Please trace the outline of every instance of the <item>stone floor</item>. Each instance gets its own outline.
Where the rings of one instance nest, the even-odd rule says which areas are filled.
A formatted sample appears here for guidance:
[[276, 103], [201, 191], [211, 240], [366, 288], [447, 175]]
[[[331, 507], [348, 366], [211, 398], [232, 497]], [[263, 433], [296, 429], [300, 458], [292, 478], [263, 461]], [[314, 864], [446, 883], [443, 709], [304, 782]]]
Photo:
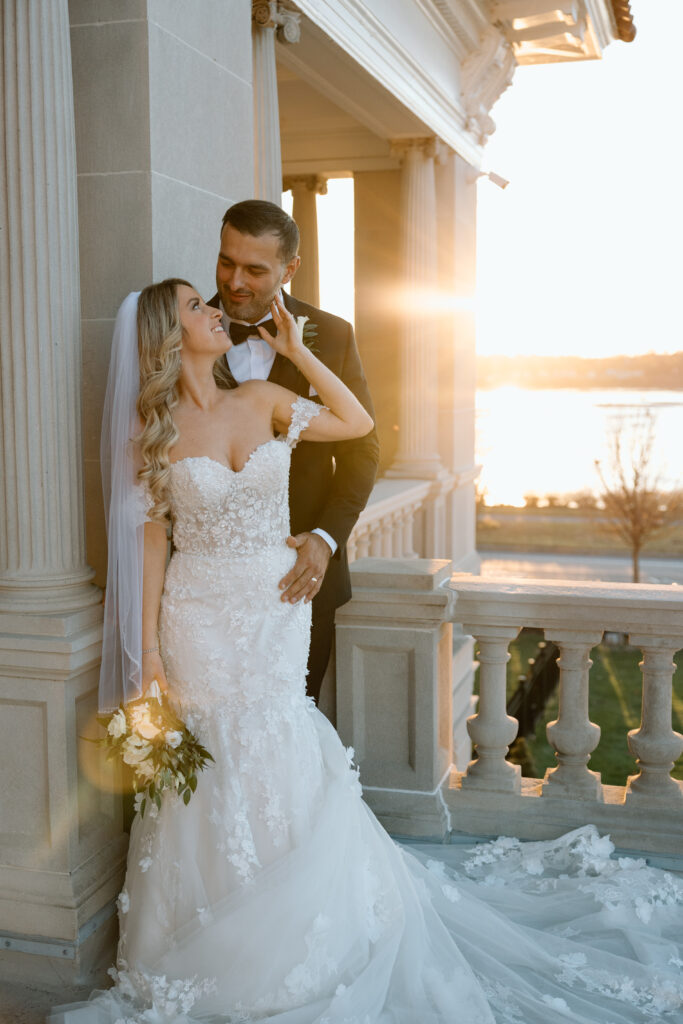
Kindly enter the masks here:
[[75, 1001], [88, 998], [90, 988], [64, 989], [58, 992], [37, 987], [3, 982], [0, 985], [0, 1024], [44, 1024], [47, 1014], [54, 1005]]

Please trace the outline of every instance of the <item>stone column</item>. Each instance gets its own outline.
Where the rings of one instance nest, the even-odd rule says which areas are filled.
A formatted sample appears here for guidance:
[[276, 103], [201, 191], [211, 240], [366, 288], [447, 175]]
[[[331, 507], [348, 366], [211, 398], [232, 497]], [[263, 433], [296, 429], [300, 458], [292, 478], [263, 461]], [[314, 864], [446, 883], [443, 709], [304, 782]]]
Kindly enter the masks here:
[[75, 979], [87, 976], [89, 959], [115, 936], [114, 902], [126, 858], [118, 805], [96, 759], [84, 770], [87, 744], [81, 738], [93, 734], [101, 637], [101, 593], [89, 582], [93, 574], [86, 564], [82, 486], [80, 305], [74, 128], [68, 0], [5, 0], [1, 16], [3, 136], [0, 157], [0, 187], [7, 198], [7, 219], [0, 243], [2, 291], [0, 333], [2, 376], [0, 559], [0, 797], [0, 889], [3, 893], [0, 944], [0, 976]]
[[0, 311], [0, 354], [2, 366], [2, 395], [0, 497], [3, 513], [0, 523], [0, 609], [39, 612], [71, 609], [98, 602], [99, 594], [90, 584], [93, 574], [86, 564], [82, 474], [80, 305], [75, 150], [67, 1], [52, 4], [7, 2], [3, 6], [3, 41], [10, 58], [5, 60], [3, 78], [5, 126], [0, 167], [2, 194], [7, 196], [8, 219], [2, 235], [2, 301]]
[[299, 254], [301, 258], [301, 265], [292, 281], [291, 290], [292, 295], [315, 306], [320, 305], [319, 285], [318, 227], [317, 222], [317, 194], [325, 195], [327, 191], [326, 177], [320, 175], [303, 175], [299, 176], [289, 176], [284, 179], [283, 186], [285, 190], [291, 189], [293, 198], [293, 217], [300, 230], [300, 241]]
[[294, 43], [300, 39], [299, 14], [286, 8], [275, 0], [252, 0], [253, 32], [252, 37], [254, 114], [255, 196], [281, 205], [282, 169], [277, 80], [275, 54], [275, 36], [282, 42]]
[[437, 144], [435, 139], [410, 139], [395, 143], [393, 153], [402, 159], [401, 206], [401, 245], [403, 269], [401, 308], [401, 382], [398, 451], [387, 476], [411, 478], [436, 478], [442, 471], [437, 442], [438, 400], [437, 357], [438, 347], [438, 319], [432, 303], [436, 289], [437, 259], [437, 224], [434, 167]]

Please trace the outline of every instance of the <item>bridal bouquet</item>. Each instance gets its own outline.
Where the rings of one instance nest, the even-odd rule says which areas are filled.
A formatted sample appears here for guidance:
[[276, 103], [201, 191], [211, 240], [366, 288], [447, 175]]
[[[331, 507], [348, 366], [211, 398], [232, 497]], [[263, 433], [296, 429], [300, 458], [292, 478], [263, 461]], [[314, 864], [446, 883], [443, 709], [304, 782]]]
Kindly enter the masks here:
[[197, 785], [197, 772], [205, 769], [214, 759], [164, 700], [155, 680], [142, 698], [121, 706], [112, 716], [99, 716], [108, 734], [98, 742], [107, 749], [107, 760], [119, 757], [133, 772], [133, 788], [143, 799], [137, 798], [135, 804], [143, 818], [148, 801], [160, 808], [162, 791], [175, 790], [187, 806]]

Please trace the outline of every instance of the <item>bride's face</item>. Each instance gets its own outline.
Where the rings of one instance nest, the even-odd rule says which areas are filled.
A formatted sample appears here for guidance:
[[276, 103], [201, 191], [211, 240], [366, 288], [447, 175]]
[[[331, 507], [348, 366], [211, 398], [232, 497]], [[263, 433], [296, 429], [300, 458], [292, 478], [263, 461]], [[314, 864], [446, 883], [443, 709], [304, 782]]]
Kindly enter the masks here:
[[220, 310], [207, 305], [193, 288], [179, 284], [177, 293], [180, 319], [182, 328], [182, 346], [184, 352], [200, 355], [210, 355], [215, 359], [230, 347], [231, 343], [222, 326]]

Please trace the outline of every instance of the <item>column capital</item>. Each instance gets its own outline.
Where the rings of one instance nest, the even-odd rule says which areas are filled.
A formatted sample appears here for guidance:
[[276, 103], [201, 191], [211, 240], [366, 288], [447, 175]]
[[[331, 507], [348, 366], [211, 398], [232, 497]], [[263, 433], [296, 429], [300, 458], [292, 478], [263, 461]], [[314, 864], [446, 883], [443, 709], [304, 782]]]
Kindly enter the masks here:
[[307, 175], [288, 175], [283, 178], [283, 189], [288, 190], [302, 187], [313, 193], [323, 195], [327, 195], [327, 179], [324, 175], [318, 174], [311, 174]]
[[434, 136], [427, 137], [398, 138], [391, 141], [391, 156], [400, 160], [404, 160], [408, 153], [418, 152], [426, 159], [433, 159], [438, 163], [444, 162], [451, 150], [442, 140]]
[[286, 6], [279, 0], [252, 0], [252, 20], [255, 26], [261, 29], [275, 29], [279, 42], [292, 44], [299, 42], [301, 34], [300, 23], [302, 14]]

